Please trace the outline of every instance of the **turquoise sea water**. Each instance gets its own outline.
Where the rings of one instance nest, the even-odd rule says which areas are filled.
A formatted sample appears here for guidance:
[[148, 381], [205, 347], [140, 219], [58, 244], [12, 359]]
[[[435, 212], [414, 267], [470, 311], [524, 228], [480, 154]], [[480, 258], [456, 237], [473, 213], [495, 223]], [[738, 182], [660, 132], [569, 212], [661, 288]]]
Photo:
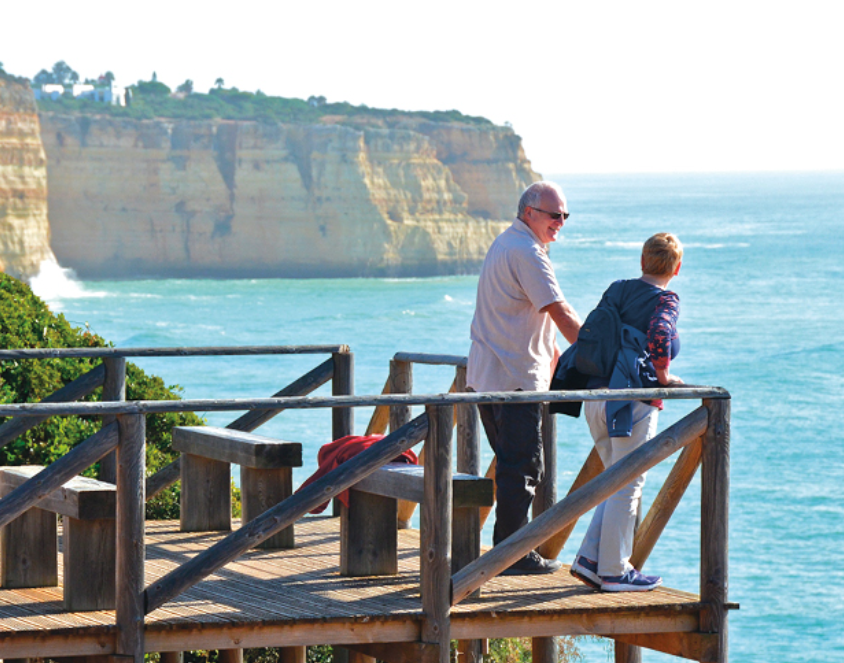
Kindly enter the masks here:
[[[730, 615], [730, 654], [734, 662], [844, 661], [844, 440], [840, 419], [844, 398], [844, 173], [722, 175], [558, 176], [568, 195], [572, 215], [551, 254], [564, 294], [584, 316], [613, 279], [637, 276], [640, 245], [652, 233], [665, 230], [677, 233], [687, 248], [682, 273], [672, 284], [680, 296], [682, 351], [671, 369], [690, 383], [723, 386], [733, 394], [730, 523], [730, 598], [742, 607]], [[390, 357], [397, 351], [466, 354], [477, 279], [476, 275], [423, 279], [276, 280], [87, 282], [74, 292], [65, 289], [50, 302], [77, 326], [86, 326], [120, 346], [268, 345], [347, 342], [355, 353], [357, 394], [380, 393]], [[187, 398], [269, 396], [323, 359], [316, 357], [141, 360], [140, 366], [182, 387]], [[663, 575], [667, 585], [697, 592], [699, 556], [699, 483], [693, 483], [647, 564], [646, 570]], [[318, 447], [329, 439], [330, 427], [326, 411], [287, 412], [261, 429], [269, 434], [305, 442], [307, 466], [297, 478], [300, 482], [313, 468]], [[558, 417], [559, 492], [566, 491], [592, 444], [584, 421]], [[446, 391], [453, 375], [445, 367], [417, 367], [414, 378], [416, 393]], [[672, 401], [662, 415], [661, 428], [691, 411], [692, 402]], [[666, 464], [651, 471], [645, 490], [646, 507], [669, 469]], [[587, 661], [607, 661], [607, 648], [587, 639], [581, 646]], [[586, 527], [583, 519], [561, 556], [569, 563]], [[356, 432], [364, 431], [370, 411], [356, 412]], [[208, 422], [225, 425], [235, 415], [213, 414]], [[675, 660], [646, 651], [645, 660]]]

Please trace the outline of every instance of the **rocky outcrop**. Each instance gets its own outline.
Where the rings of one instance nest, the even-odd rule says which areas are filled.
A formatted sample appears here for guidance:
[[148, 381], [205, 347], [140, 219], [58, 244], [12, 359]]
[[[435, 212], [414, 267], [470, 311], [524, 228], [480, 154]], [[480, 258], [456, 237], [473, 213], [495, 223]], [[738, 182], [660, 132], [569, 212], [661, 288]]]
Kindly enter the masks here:
[[40, 138], [39, 121], [32, 92], [27, 85], [0, 73], [0, 269], [18, 278], [30, 278], [38, 273], [43, 260], [54, 260], [50, 247], [50, 233], [47, 214], [47, 173], [45, 153]]
[[128, 278], [143, 276], [175, 277], [423, 275], [468, 272], [478, 268], [492, 239], [511, 221], [519, 191], [538, 178], [523, 155], [519, 138], [508, 128], [402, 121], [391, 126], [295, 125], [256, 122], [139, 120], [41, 114], [42, 137], [48, 160], [49, 198], [53, 247], [61, 264], [87, 277]]

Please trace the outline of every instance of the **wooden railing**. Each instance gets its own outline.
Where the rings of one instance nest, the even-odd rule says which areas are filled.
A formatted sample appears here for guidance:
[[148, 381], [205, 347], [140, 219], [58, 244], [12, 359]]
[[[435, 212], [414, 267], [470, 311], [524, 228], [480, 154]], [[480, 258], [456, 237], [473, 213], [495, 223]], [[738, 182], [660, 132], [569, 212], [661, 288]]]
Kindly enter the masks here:
[[[726, 660], [727, 544], [729, 477], [729, 394], [721, 388], [684, 386], [668, 389], [589, 390], [566, 392], [518, 392], [411, 394], [406, 367], [415, 362], [455, 364], [459, 384], [461, 365], [454, 357], [439, 362], [422, 355], [397, 355], [393, 362], [401, 369], [390, 373], [389, 392], [378, 396], [352, 396], [352, 356], [344, 346], [333, 346], [334, 396], [312, 397], [288, 393], [308, 387], [289, 385], [287, 395], [263, 399], [72, 402], [0, 405], [0, 416], [26, 417], [29, 422], [53, 416], [96, 415], [113, 417], [115, 421], [0, 501], [0, 525], [7, 523], [63, 483], [115, 449], [117, 453], [117, 593], [116, 618], [120, 633], [114, 653], [142, 661], [144, 616], [368, 475], [425, 438], [425, 495], [422, 514], [421, 594], [424, 615], [421, 641], [437, 647], [440, 661], [448, 661], [451, 608], [530, 550], [556, 540], [581, 516], [637, 476], [682, 448], [682, 452], [637, 535], [633, 558], [640, 564], [646, 559], [700, 461], [702, 468], [700, 593], [703, 604], [698, 639], [666, 644], [657, 634], [628, 637], [626, 641], [668, 651], [679, 646], [681, 656], [705, 650], [711, 660]], [[146, 413], [194, 411], [247, 411], [238, 421], [257, 421], [286, 409], [332, 408], [334, 438], [351, 433], [353, 407], [376, 407], [372, 419], [382, 421], [385, 407], [389, 410], [393, 431], [369, 449], [259, 516], [148, 587], [144, 587], [144, 423]], [[536, 403], [603, 400], [700, 399], [704, 404], [612, 467], [600, 473], [594, 462], [588, 461], [569, 495], [535, 516], [531, 523], [452, 575], [450, 558], [452, 546], [451, 444], [455, 407], [460, 415], [481, 403]], [[39, 351], [1, 351], [0, 357], [30, 358]], [[464, 441], [478, 438], [477, 421], [463, 430]], [[217, 354], [261, 354], [260, 349], [226, 349]], [[425, 413], [406, 422], [412, 405], [424, 405]], [[477, 474], [479, 451], [466, 452], [473, 471]], [[310, 386], [325, 376], [318, 369], [305, 382]], [[170, 350], [174, 356], [186, 356], [189, 350]], [[68, 356], [54, 349], [47, 356]], [[273, 354], [291, 353], [278, 348]]]

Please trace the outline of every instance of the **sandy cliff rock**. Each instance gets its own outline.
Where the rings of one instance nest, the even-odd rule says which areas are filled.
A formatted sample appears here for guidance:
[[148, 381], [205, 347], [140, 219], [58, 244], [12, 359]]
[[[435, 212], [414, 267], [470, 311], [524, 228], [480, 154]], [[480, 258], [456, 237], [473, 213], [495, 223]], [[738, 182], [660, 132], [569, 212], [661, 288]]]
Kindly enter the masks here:
[[54, 260], [50, 247], [50, 234], [47, 215], [47, 173], [45, 153], [40, 138], [39, 122], [32, 93], [27, 86], [0, 74], [0, 269], [18, 278], [27, 278], [37, 275], [42, 260]]
[[444, 274], [477, 270], [492, 239], [510, 222], [519, 191], [537, 177], [522, 153], [519, 139], [508, 129], [417, 123], [389, 128], [330, 125], [286, 125], [249, 122], [132, 120], [41, 114], [42, 136], [48, 159], [50, 217], [54, 249], [61, 264], [89, 277], [179, 276], [355, 276]]

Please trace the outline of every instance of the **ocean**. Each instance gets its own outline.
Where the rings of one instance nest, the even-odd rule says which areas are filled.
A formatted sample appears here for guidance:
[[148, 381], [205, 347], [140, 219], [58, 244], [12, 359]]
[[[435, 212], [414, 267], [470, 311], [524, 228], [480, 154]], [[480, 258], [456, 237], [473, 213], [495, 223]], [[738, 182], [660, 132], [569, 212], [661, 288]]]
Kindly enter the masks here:
[[[672, 231], [685, 246], [683, 269], [671, 286], [681, 297], [680, 331], [683, 349], [671, 369], [689, 383], [726, 387], [732, 394], [730, 533], [730, 598], [742, 607], [730, 615], [730, 653], [732, 661], [768, 663], [844, 661], [844, 428], [837, 418], [844, 401], [844, 173], [769, 173], [765, 174], [569, 175], [555, 177], [568, 195], [571, 217], [550, 254], [566, 297], [584, 317], [614, 279], [638, 277], [640, 244], [654, 232]], [[347, 343], [355, 353], [356, 394], [380, 394], [395, 351], [467, 354], [477, 275], [417, 279], [70, 281], [54, 269], [35, 280], [34, 289], [76, 326], [89, 328], [120, 347]], [[185, 398], [268, 396], [323, 360], [317, 356], [294, 357], [137, 359], [137, 364], [180, 387]], [[646, 565], [646, 572], [662, 574], [667, 585], [697, 593], [699, 561], [699, 477], [691, 486]], [[261, 429], [262, 433], [304, 442], [306, 466], [295, 479], [298, 484], [314, 469], [317, 450], [330, 436], [329, 416], [323, 411], [286, 412]], [[564, 495], [592, 445], [584, 420], [558, 416], [558, 492]], [[448, 390], [453, 374], [449, 367], [415, 367], [414, 392], [437, 393]], [[593, 639], [578, 639], [585, 661], [612, 660], [607, 646]], [[644, 501], [647, 508], [670, 468], [671, 460], [649, 472]], [[690, 412], [695, 402], [670, 401], [661, 416], [660, 429]], [[588, 522], [584, 517], [561, 555], [570, 563]], [[361, 408], [355, 414], [356, 432], [363, 433], [371, 411]], [[224, 426], [234, 415], [210, 412], [208, 422]], [[646, 651], [645, 661], [677, 660]], [[485, 466], [492, 453], [484, 446]]]

